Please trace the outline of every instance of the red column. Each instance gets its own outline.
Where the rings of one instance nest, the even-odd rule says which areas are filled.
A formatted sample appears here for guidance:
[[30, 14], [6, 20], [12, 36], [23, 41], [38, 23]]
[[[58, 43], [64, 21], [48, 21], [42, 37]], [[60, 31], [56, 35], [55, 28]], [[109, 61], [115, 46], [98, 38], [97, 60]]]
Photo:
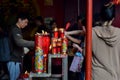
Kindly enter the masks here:
[[91, 80], [92, 66], [92, 0], [87, 0], [87, 14], [86, 12], [87, 16], [86, 15], [87, 19], [87, 24], [86, 29], [87, 27], [86, 32], [86, 67], [85, 71], [86, 69], [85, 74], [85, 80]]

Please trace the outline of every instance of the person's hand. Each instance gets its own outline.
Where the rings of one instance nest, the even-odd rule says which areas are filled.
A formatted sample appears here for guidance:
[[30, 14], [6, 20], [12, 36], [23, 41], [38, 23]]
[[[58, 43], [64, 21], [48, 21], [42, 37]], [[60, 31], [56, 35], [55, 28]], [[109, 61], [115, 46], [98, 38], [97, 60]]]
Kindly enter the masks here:
[[82, 48], [77, 44], [73, 43], [73, 47], [77, 48], [80, 52], [82, 52]]
[[82, 26], [83, 31], [86, 32], [85, 26]]
[[64, 33], [66, 37], [68, 34], [68, 32], [66, 31]]
[[24, 47], [24, 54], [27, 54], [30, 50], [26, 47]]

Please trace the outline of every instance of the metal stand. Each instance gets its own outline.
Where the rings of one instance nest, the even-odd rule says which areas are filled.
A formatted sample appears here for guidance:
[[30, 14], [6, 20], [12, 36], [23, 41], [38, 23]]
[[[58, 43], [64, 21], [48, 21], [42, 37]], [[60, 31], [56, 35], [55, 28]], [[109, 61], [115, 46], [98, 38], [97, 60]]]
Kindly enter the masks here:
[[[41, 73], [41, 74], [30, 72], [29, 77], [30, 80], [32, 80], [32, 77], [43, 77], [41, 78], [45, 77], [47, 78], [50, 77], [62, 77], [62, 80], [68, 80], [68, 56], [66, 53], [65, 55], [61, 54], [49, 54], [48, 57], [48, 73]], [[62, 58], [62, 74], [53, 74], [55, 75], [51, 74], [51, 62], [52, 58]]]

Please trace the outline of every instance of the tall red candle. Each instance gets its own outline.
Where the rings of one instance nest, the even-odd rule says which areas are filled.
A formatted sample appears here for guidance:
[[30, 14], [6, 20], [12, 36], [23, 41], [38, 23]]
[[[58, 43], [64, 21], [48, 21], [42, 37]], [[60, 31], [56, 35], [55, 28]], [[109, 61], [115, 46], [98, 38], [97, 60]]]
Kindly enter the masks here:
[[44, 67], [44, 72], [47, 72], [47, 67], [48, 63], [47, 65], [48, 61], [48, 56], [50, 43], [50, 37], [48, 33], [46, 34], [44, 34], [43, 37], [43, 46], [44, 58], [43, 62], [44, 61], [43, 63]]
[[43, 43], [43, 36], [42, 35], [37, 33], [36, 35], [35, 33], [35, 71], [38, 73], [42, 73], [43, 71], [43, 45], [42, 47]]
[[44, 51], [43, 49], [44, 53], [44, 57], [47, 56], [48, 56], [50, 43], [50, 38], [49, 34], [44, 34], [43, 37], [43, 41]]
[[60, 55], [61, 52], [62, 40], [60, 37], [57, 41], [57, 51]]
[[52, 54], [57, 54], [57, 38], [52, 38]]
[[54, 36], [54, 38], [58, 38], [58, 28], [54, 28], [53, 32]]
[[60, 28], [59, 30], [60, 38], [64, 38], [64, 28]]

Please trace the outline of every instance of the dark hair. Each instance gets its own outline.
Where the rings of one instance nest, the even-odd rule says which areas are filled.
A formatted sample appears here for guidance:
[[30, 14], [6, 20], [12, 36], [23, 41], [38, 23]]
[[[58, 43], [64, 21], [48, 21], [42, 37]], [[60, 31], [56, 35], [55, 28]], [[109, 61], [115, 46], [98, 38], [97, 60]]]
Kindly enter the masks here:
[[79, 15], [81, 16], [77, 16], [77, 23], [80, 19], [81, 21], [85, 19], [85, 16], [83, 15]]
[[16, 19], [18, 20], [20, 17], [22, 20], [26, 19], [30, 19], [30, 17], [28, 13], [24, 12], [20, 12], [19, 14], [18, 12]]
[[81, 15], [77, 17], [77, 23], [80, 19], [82, 24], [84, 26], [86, 26], [86, 22], [85, 15]]
[[108, 4], [103, 6], [101, 10], [101, 19], [104, 21], [108, 21], [112, 20], [115, 16], [115, 5], [111, 3]]

